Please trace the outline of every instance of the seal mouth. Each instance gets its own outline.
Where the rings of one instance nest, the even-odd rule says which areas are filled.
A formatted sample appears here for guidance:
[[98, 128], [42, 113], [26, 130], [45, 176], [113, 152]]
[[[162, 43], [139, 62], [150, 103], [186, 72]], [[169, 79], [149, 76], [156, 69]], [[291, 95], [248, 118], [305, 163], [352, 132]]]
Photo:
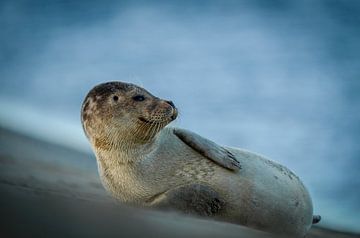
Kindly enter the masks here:
[[166, 120], [160, 121], [155, 121], [147, 119], [146, 118], [142, 116], [138, 117], [139, 120], [144, 123], [148, 124], [161, 123], [165, 123], [165, 122], [169, 123], [169, 119], [168, 121], [169, 118], [171, 122], [172, 121], [176, 119], [178, 115], [178, 111], [176, 107], [174, 106], [172, 106], [171, 109], [172, 110], [171, 113], [172, 113], [170, 117]]
[[[166, 121], [159, 122], [161, 121], [152, 121], [147, 119], [143, 117], [138, 117], [139, 120], [144, 123], [149, 124], [153, 124], [158, 122], [162, 123]], [[171, 120], [172, 121], [176, 119], [178, 114], [178, 112], [176, 108], [173, 108], [173, 113], [170, 118]]]
[[152, 121], [147, 119], [143, 117], [139, 117], [138, 119], [142, 122], [148, 124], [163, 123], [162, 121]]

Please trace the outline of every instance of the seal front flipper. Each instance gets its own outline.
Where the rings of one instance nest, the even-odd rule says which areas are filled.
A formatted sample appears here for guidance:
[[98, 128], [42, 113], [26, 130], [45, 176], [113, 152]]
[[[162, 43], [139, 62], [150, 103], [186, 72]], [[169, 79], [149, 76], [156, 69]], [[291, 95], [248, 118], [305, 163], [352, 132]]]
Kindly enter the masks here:
[[188, 185], [184, 185], [167, 191], [163, 193], [157, 195], [153, 197], [148, 201], [148, 205], [151, 207], [163, 210], [174, 210], [179, 211], [183, 213], [201, 216], [214, 216], [218, 214], [225, 209], [225, 202], [216, 191], [209, 187], [205, 185], [199, 184], [192, 184]]
[[223, 147], [215, 143], [192, 132], [182, 129], [174, 128], [174, 134], [189, 146], [204, 156], [218, 164], [228, 169], [236, 171], [240, 170], [241, 166], [239, 162], [232, 153]]

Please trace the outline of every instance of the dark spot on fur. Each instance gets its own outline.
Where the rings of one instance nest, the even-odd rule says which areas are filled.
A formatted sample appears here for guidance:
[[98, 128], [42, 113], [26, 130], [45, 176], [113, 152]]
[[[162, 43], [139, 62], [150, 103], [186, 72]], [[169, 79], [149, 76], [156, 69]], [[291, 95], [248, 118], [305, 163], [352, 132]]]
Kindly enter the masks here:
[[90, 104], [89, 100], [85, 100], [86, 102], [83, 106], [82, 112], [81, 113], [81, 117], [83, 122], [87, 121], [89, 118], [88, 110], [89, 108], [89, 104]]
[[89, 101], [87, 101], [84, 106], [83, 111], [87, 111], [89, 106]]
[[148, 109], [150, 112], [155, 110], [158, 104], [156, 103], [152, 103], [152, 104], [148, 106]]
[[84, 122], [88, 120], [89, 119], [89, 115], [86, 111], [84, 114], [83, 112], [82, 118]]
[[110, 150], [112, 147], [112, 145], [107, 139], [103, 138], [95, 138], [94, 142], [94, 146], [98, 149], [105, 150]]
[[151, 122], [143, 117], [139, 117], [139, 120], [146, 123], [151, 123]]
[[[108, 82], [106, 83], [100, 84], [94, 87], [87, 95], [84, 101], [84, 102], [88, 102], [90, 98], [100, 107], [108, 98], [111, 95], [118, 91], [127, 92], [134, 88], [134, 85], [126, 83], [120, 82]], [[85, 110], [85, 106], [84, 105], [83, 111]]]
[[95, 98], [97, 96], [107, 97], [109, 95], [117, 91], [122, 91], [126, 92], [131, 90], [134, 86], [131, 84], [129, 84], [121, 82], [108, 82], [96, 86], [90, 91], [88, 96], [91, 97]]

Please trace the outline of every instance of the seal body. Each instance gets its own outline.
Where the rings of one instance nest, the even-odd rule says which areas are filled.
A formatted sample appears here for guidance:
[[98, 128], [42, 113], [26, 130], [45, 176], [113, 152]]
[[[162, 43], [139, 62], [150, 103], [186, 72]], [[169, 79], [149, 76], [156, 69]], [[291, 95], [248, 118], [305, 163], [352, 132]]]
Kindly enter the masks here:
[[[288, 169], [283, 166], [254, 153], [240, 149], [220, 146], [194, 133], [179, 128], [165, 127], [169, 122], [176, 118], [177, 111], [173, 103], [154, 97], [145, 90], [134, 85], [117, 82], [98, 85], [88, 95], [83, 104], [82, 115], [83, 126], [96, 154], [100, 177], [105, 188], [119, 201], [138, 206], [178, 210], [182, 212], [209, 217], [243, 225], [266, 231], [298, 237], [304, 237], [311, 226], [313, 218], [312, 202], [308, 192], [298, 177]], [[117, 98], [124, 97], [122, 107], [114, 107], [114, 94]], [[145, 94], [144, 100], [135, 100], [139, 93]], [[131, 89], [117, 89], [124, 85]]]

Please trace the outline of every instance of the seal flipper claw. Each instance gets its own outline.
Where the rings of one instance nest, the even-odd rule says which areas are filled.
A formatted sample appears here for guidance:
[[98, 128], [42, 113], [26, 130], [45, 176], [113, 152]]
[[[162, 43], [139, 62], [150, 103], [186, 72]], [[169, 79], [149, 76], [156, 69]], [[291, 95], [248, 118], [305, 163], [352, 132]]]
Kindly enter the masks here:
[[233, 161], [232, 160], [232, 164], [240, 169], [241, 169], [241, 167], [240, 162], [236, 159], [235, 155], [226, 149], [224, 149], [228, 155]]
[[313, 217], [312, 224], [316, 224], [320, 222], [321, 218], [321, 216], [319, 215], [314, 215]]
[[215, 143], [192, 132], [182, 129], [174, 128], [173, 133], [186, 144], [201, 154], [205, 157], [213, 161], [219, 165], [223, 167], [231, 170], [236, 171], [240, 170], [241, 168], [240, 162], [236, 159], [235, 155], [225, 148]]

